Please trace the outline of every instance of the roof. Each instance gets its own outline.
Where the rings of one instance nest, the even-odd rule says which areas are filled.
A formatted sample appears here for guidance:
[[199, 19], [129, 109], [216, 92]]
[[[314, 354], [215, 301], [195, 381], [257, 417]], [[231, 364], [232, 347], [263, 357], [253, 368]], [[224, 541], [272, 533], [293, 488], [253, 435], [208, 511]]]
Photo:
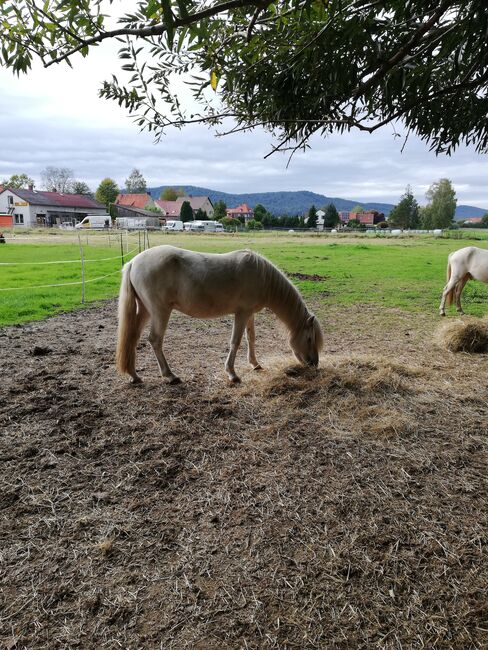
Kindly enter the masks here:
[[125, 218], [119, 215], [117, 208], [120, 207], [124, 212], [132, 213], [135, 217], [139, 216], [148, 217], [153, 217], [158, 219], [165, 215], [152, 211], [139, 208], [136, 208], [132, 206], [116, 205], [115, 209], [119, 218]]
[[231, 208], [227, 209], [227, 212], [238, 213], [251, 213], [252, 209], [245, 203], [241, 204], [235, 208]]
[[207, 201], [212, 205], [210, 198], [206, 196], [186, 196], [182, 197], [178, 197], [175, 202], [179, 204], [181, 210], [181, 206], [184, 201], [189, 203], [193, 210], [197, 210], [203, 208], [203, 207]]
[[179, 215], [181, 210], [181, 203], [175, 201], [163, 200], [159, 199], [155, 201], [156, 206], [160, 208], [164, 214], [170, 216]]
[[17, 189], [3, 188], [8, 189], [20, 199], [32, 205], [36, 205], [56, 207], [74, 207], [98, 209], [107, 209], [104, 205], [87, 196], [74, 194], [66, 194], [55, 192], [39, 191], [35, 190]]
[[116, 199], [115, 204], [124, 206], [133, 207], [144, 209], [147, 204], [150, 203], [152, 204], [152, 199], [150, 195], [146, 193], [138, 193], [136, 194], [119, 194]]

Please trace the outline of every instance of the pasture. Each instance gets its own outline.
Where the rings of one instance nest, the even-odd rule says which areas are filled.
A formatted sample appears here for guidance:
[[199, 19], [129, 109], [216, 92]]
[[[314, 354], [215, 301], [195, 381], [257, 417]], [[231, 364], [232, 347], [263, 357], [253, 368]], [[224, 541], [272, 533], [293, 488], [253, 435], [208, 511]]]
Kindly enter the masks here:
[[[335, 238], [331, 236], [281, 235], [262, 233], [255, 235], [169, 235], [150, 233], [150, 245], [168, 243], [185, 248], [210, 252], [225, 252], [239, 248], [251, 248], [266, 256], [288, 274], [306, 296], [315, 296], [325, 305], [340, 305], [369, 304], [379, 307], [395, 307], [411, 312], [436, 310], [444, 284], [447, 255], [461, 246], [484, 244], [474, 240], [459, 241], [447, 239], [418, 238], [406, 239]], [[20, 323], [80, 307], [81, 271], [80, 249], [75, 234], [65, 233], [42, 242], [33, 238], [32, 243], [18, 243], [0, 247], [0, 297], [3, 301], [0, 313], [0, 326]], [[116, 296], [120, 282], [119, 271], [121, 264], [120, 243], [117, 236], [112, 237], [110, 247], [107, 235], [99, 232], [82, 237], [86, 279], [85, 300], [90, 303]], [[469, 282], [463, 297], [468, 313], [482, 316], [488, 297], [488, 285]], [[123, 237], [124, 260], [131, 259], [142, 246], [135, 232], [127, 240]]]
[[[165, 351], [185, 383], [172, 387], [160, 383], [153, 353], [144, 336], [138, 349], [138, 366], [146, 383], [133, 387], [114, 374], [116, 300], [99, 301], [115, 294], [119, 279], [87, 285], [87, 299], [94, 305], [17, 326], [14, 301], [0, 331], [1, 396], [0, 407], [0, 641], [10, 648], [194, 648], [198, 650], [326, 648], [483, 648], [488, 644], [487, 449], [488, 422], [487, 355], [454, 354], [436, 347], [433, 334], [441, 320], [437, 314], [448, 252], [469, 244], [467, 240], [333, 238], [260, 234], [256, 236], [157, 236], [150, 239], [211, 252], [253, 247], [279, 265], [299, 287], [324, 327], [325, 345], [318, 373], [296, 367], [282, 330], [271, 313], [263, 312], [256, 321], [258, 355], [266, 370], [251, 372], [241, 349], [236, 365], [244, 383], [230, 386], [223, 371], [231, 319], [197, 321], [175, 314], [168, 329]], [[68, 304], [59, 288], [43, 296], [44, 312], [37, 309], [39, 290], [20, 292], [34, 318], [75, 307], [79, 285]], [[468, 283], [464, 300], [466, 312], [477, 315], [488, 313], [488, 285]], [[62, 239], [36, 253], [36, 259], [76, 259], [77, 243]], [[19, 260], [27, 246], [2, 246], [0, 260]], [[109, 257], [102, 239], [87, 247], [86, 256]], [[40, 282], [34, 268], [24, 274], [25, 287]], [[96, 277], [117, 269], [94, 265]]]

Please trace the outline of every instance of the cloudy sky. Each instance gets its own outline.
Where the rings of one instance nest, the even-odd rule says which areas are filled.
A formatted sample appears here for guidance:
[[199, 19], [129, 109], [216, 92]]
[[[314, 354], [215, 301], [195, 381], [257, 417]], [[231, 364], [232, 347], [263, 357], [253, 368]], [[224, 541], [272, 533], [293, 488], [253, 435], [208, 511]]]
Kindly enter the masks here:
[[37, 68], [27, 76], [18, 78], [0, 67], [0, 180], [15, 173], [26, 173], [33, 177], [40, 189], [40, 173], [47, 165], [69, 167], [76, 177], [95, 189], [102, 178], [111, 176], [121, 187], [134, 166], [141, 170], [149, 185], [197, 185], [228, 192], [310, 190], [332, 197], [346, 198], [363, 202], [372, 200], [396, 203], [409, 183], [420, 203], [425, 203], [425, 191], [431, 183], [442, 177], [450, 178], [454, 183], [459, 203], [488, 208], [488, 156], [477, 155], [473, 150], [461, 149], [450, 157], [435, 157], [423, 143], [411, 136], [402, 154], [403, 138], [395, 138], [390, 127], [374, 134], [354, 133], [322, 139], [318, 136], [311, 141], [312, 149], [297, 154], [286, 169], [287, 157], [276, 154], [265, 160], [272, 143], [271, 136], [263, 131], [216, 137], [214, 131], [202, 126], [195, 126], [169, 131], [159, 144], [154, 144], [151, 136], [142, 132], [116, 104], [96, 97], [102, 81], [118, 70], [119, 64], [113, 46], [97, 48], [87, 59], [73, 59], [74, 70], [62, 65], [47, 69]]

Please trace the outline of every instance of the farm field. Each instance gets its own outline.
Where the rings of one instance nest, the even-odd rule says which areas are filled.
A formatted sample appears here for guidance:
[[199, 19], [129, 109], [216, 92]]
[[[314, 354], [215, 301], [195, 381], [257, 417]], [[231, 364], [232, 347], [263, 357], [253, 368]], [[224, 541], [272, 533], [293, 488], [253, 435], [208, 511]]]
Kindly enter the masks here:
[[[249, 371], [242, 348], [235, 365], [243, 384], [229, 386], [223, 368], [230, 331], [230, 318], [202, 322], [175, 314], [165, 339], [168, 362], [184, 381], [179, 387], [162, 384], [146, 335], [139, 345], [137, 366], [145, 383], [134, 387], [115, 374], [116, 299], [100, 300], [116, 294], [119, 276], [115, 272], [102, 295], [94, 294], [97, 281], [86, 287], [91, 307], [0, 329], [0, 646], [12, 648], [149, 648], [210, 650], [367, 648], [485, 648], [488, 644], [486, 589], [488, 582], [488, 355], [452, 354], [437, 346], [435, 332], [441, 320], [437, 314], [448, 252], [469, 243], [449, 240], [368, 240], [286, 236], [274, 238], [261, 234], [255, 237], [178, 236], [150, 238], [206, 251], [252, 247], [270, 257], [296, 282], [323, 325], [325, 344], [318, 372], [296, 367], [281, 327], [267, 310], [257, 317], [257, 353], [265, 371]], [[469, 282], [464, 303], [469, 314], [488, 314], [487, 286]], [[64, 239], [36, 252], [36, 259], [77, 259], [77, 243]], [[0, 256], [19, 256], [29, 245], [0, 246]], [[87, 254], [108, 257], [102, 238], [87, 247]], [[53, 309], [72, 309], [80, 295], [76, 284], [72, 302]], [[45, 314], [51, 313], [52, 294], [45, 294]], [[34, 291], [24, 307], [33, 309], [37, 299]], [[26, 271], [24, 283], [41, 283]], [[97, 275], [115, 268], [95, 265]]]
[[[423, 238], [401, 239], [342, 238], [337, 240], [330, 236], [290, 236], [261, 233], [257, 235], [169, 235], [150, 233], [151, 245], [165, 243], [208, 252], [223, 252], [240, 248], [251, 248], [265, 255], [289, 275], [305, 295], [316, 295], [324, 304], [341, 305], [362, 303], [385, 307], [396, 307], [410, 311], [433, 310], [437, 308], [445, 278], [445, 271], [448, 252], [466, 245], [485, 245], [477, 241]], [[0, 295], [2, 302], [0, 313], [0, 325], [17, 324], [79, 307], [81, 300], [81, 272], [80, 249], [73, 235], [69, 233], [58, 237], [30, 243], [0, 246]], [[101, 233], [93, 233], [82, 240], [85, 260], [85, 301], [89, 303], [116, 296], [120, 279], [119, 272], [121, 266], [120, 243], [116, 236], [111, 237], [111, 247], [107, 245], [108, 236]], [[482, 315], [488, 298], [488, 285], [470, 282], [465, 289], [464, 300], [468, 311], [475, 315]], [[137, 234], [132, 233], [127, 241], [123, 238], [124, 261], [137, 254], [141, 245]]]

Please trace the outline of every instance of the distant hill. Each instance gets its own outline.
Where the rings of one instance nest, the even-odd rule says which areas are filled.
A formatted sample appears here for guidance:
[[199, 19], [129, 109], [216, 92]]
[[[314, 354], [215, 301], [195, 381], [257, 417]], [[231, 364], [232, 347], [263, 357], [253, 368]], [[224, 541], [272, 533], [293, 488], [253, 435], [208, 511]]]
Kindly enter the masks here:
[[[149, 188], [148, 191], [153, 198], [159, 198], [161, 191], [168, 187], [182, 187], [188, 195], [197, 196], [201, 195], [208, 196], [214, 204], [217, 200], [223, 200], [228, 207], [234, 207], [242, 203], [247, 203], [251, 208], [260, 202], [270, 213], [277, 215], [300, 215], [305, 214], [313, 204], [318, 209], [322, 208], [332, 202], [339, 211], [348, 210], [359, 204], [366, 210], [378, 210], [387, 216], [395, 205], [378, 202], [363, 202], [335, 197], [331, 197], [308, 191], [269, 192], [233, 194], [196, 186], [189, 186], [171, 185]], [[456, 211], [455, 219], [483, 216], [488, 210], [472, 206], [458, 205]]]

